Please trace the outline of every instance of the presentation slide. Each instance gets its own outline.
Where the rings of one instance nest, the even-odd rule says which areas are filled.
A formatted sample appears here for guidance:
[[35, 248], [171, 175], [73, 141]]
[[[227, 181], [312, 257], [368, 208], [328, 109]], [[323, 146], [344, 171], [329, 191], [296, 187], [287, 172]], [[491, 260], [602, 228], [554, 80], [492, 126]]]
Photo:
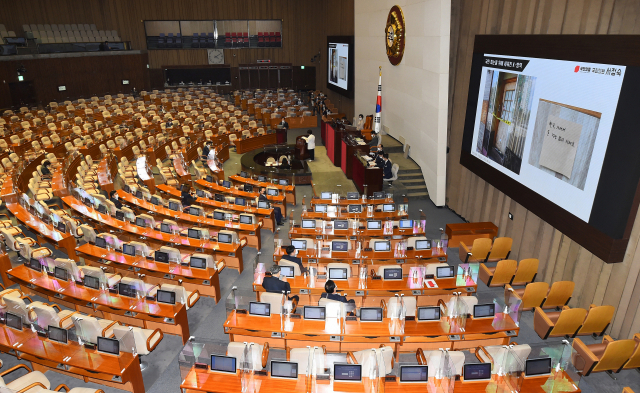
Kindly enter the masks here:
[[349, 44], [341, 43], [330, 43], [328, 45], [328, 80], [329, 84], [333, 85], [345, 90], [348, 89]]
[[625, 66], [488, 54], [484, 54], [471, 148], [472, 155], [527, 187], [585, 222], [589, 222], [626, 68]]

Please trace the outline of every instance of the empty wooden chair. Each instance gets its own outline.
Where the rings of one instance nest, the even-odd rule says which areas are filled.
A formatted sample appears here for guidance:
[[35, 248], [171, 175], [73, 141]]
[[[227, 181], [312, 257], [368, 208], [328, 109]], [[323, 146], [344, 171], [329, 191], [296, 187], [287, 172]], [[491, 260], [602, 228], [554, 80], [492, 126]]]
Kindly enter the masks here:
[[521, 304], [520, 309], [524, 311], [528, 311], [532, 310], [536, 307], [540, 307], [547, 295], [549, 290], [549, 285], [545, 282], [537, 282], [535, 283], [530, 283], [524, 288], [513, 289], [508, 284], [506, 287], [507, 289], [511, 288], [517, 297], [522, 300]]
[[491, 250], [485, 261], [486, 262], [497, 262], [504, 259], [507, 259], [510, 253], [513, 240], [507, 237], [501, 237], [495, 239], [491, 248]]
[[536, 307], [534, 317], [534, 329], [539, 336], [543, 339], [550, 337], [566, 337], [564, 336], [574, 337], [581, 327], [587, 314], [587, 310], [580, 308], [571, 308], [564, 306], [562, 311], [556, 311], [545, 313], [540, 307]]
[[633, 337], [633, 339], [636, 343], [636, 347], [633, 353], [623, 367], [623, 369], [633, 369], [640, 370], [640, 333], [636, 333]]
[[579, 336], [586, 335], [603, 336], [611, 322], [615, 312], [615, 307], [606, 305], [604, 306], [599, 306], [591, 305], [587, 315], [580, 329], [577, 334]]
[[529, 259], [524, 259], [519, 262], [518, 267], [514, 276], [511, 283], [510, 282], [511, 286], [524, 286], [534, 281], [536, 277], [539, 264], [539, 260], [536, 258], [527, 258]]
[[470, 262], [481, 262], [485, 261], [491, 250], [492, 240], [488, 238], [480, 238], [474, 240], [472, 247], [468, 247], [464, 242], [460, 241], [459, 248], [459, 254], [460, 260], [465, 263]]
[[573, 339], [572, 348], [576, 351], [572, 355], [571, 359], [574, 366], [584, 376], [588, 376], [592, 373], [601, 372], [606, 372], [610, 374], [619, 372], [628, 361], [635, 349], [637, 342], [632, 339], [614, 341], [609, 335], [604, 336], [601, 344], [586, 345], [578, 338]]
[[553, 283], [541, 307], [544, 309], [559, 308], [565, 305], [570, 301], [575, 285], [575, 283], [571, 281], [558, 281]]
[[500, 260], [495, 267], [488, 267], [484, 264], [480, 264], [479, 271], [479, 277], [488, 287], [494, 287], [503, 286], [510, 283], [516, 273], [517, 267], [518, 265], [516, 260]]

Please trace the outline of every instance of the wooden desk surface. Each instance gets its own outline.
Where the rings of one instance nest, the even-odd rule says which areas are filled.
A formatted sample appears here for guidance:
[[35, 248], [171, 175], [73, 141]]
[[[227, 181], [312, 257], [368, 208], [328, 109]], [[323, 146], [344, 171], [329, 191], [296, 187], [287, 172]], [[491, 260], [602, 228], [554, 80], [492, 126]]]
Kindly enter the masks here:
[[[287, 391], [292, 392], [304, 392], [311, 391], [315, 393], [333, 392], [366, 393], [371, 393], [371, 384], [369, 378], [363, 378], [362, 383], [339, 383], [334, 384], [334, 380], [312, 382], [312, 386], [307, 386], [307, 379], [305, 375], [301, 375], [296, 379], [290, 380], [252, 374], [248, 378], [249, 391], [267, 393]], [[235, 375], [195, 369], [193, 366], [179, 387], [188, 391], [200, 391], [220, 393], [240, 393], [242, 381], [239, 373]], [[378, 392], [397, 393], [415, 393], [428, 391], [427, 384], [413, 383], [400, 383], [399, 378], [392, 382], [379, 382], [384, 385]], [[467, 383], [456, 381], [454, 387], [455, 393], [483, 393], [490, 391], [489, 386], [498, 383], [503, 386], [495, 375], [496, 381]], [[542, 386], [549, 380], [548, 376], [525, 378], [522, 387], [522, 392], [542, 393], [547, 391]], [[563, 373], [565, 378], [572, 382], [568, 375]], [[573, 393], [580, 393], [581, 391], [578, 387]]]
[[[155, 271], [164, 274], [169, 274], [183, 277], [191, 279], [208, 280], [212, 280], [214, 276], [218, 274], [217, 270], [209, 268], [205, 269], [196, 269], [189, 266], [183, 266], [179, 264], [170, 268], [168, 263], [157, 262], [141, 256], [130, 256], [119, 252], [98, 247], [89, 243], [85, 244], [77, 248], [77, 252], [126, 266]], [[182, 260], [187, 259], [188, 255], [184, 255]]]
[[[340, 259], [349, 260], [360, 260], [365, 262], [371, 260], [415, 259], [426, 259], [437, 258], [442, 261], [446, 261], [447, 255], [441, 249], [433, 248], [429, 250], [407, 250], [403, 252], [396, 253], [395, 251], [358, 251], [353, 249], [346, 252], [332, 252], [329, 250], [319, 250], [315, 249], [299, 250], [297, 256], [305, 262], [310, 263], [309, 259], [321, 260], [321, 259], [334, 260]], [[280, 259], [285, 253], [282, 248], [275, 250], [274, 257]]]
[[[402, 293], [408, 296], [422, 295], [435, 296], [442, 294], [451, 294], [451, 292], [462, 292], [466, 294], [476, 293], [477, 285], [471, 278], [467, 278], [466, 282], [462, 282], [462, 276], [459, 281], [457, 278], [435, 279], [437, 287], [433, 288], [429, 288], [422, 277], [414, 279], [410, 277], [406, 277], [401, 280], [375, 280], [368, 276], [364, 285], [359, 278], [353, 276], [346, 280], [336, 281], [340, 294], [345, 294], [349, 296], [363, 296], [367, 294], [374, 294], [379, 295], [386, 292], [388, 296], [393, 296], [397, 293]], [[297, 276], [293, 278], [286, 278], [286, 282], [290, 284], [292, 293], [297, 294], [303, 291], [313, 295], [320, 295], [325, 292], [324, 287], [326, 279], [313, 279], [310, 277]], [[255, 292], [266, 292], [262, 286], [262, 281], [264, 277], [264, 273], [254, 273], [254, 279], [253, 288]], [[363, 292], [361, 295], [355, 292]]]
[[[342, 337], [341, 341], [357, 342], [363, 340], [398, 337], [398, 344], [404, 341], [419, 342], [425, 339], [429, 340], [440, 337], [440, 341], [450, 341], [447, 335], [456, 334], [455, 329], [443, 320], [430, 322], [405, 321], [404, 331], [397, 320], [386, 318], [381, 322], [372, 322], [350, 321], [342, 322], [334, 318], [329, 318], [325, 321], [298, 319], [292, 319], [283, 323], [280, 315], [272, 314], [269, 318], [238, 313], [234, 310], [227, 318], [224, 324], [225, 333], [234, 334], [241, 334], [245, 336], [271, 337], [273, 332], [281, 333], [282, 339], [293, 340], [309, 340], [309, 337], [316, 337], [320, 341], [330, 341], [328, 336], [338, 336]], [[508, 315], [504, 315], [504, 322], [503, 326], [493, 327], [493, 318], [483, 319], [468, 318], [462, 334], [466, 336], [488, 335], [492, 336], [497, 333], [511, 331], [518, 332], [519, 328]]]
[[44, 274], [39, 273], [23, 265], [12, 269], [8, 270], [8, 274], [15, 278], [20, 285], [40, 292], [41, 290], [60, 294], [61, 298], [69, 297], [75, 299], [94, 304], [156, 317], [165, 318], [173, 318], [186, 307], [182, 304], [170, 305], [144, 299], [131, 298], [111, 293], [107, 291], [102, 291], [78, 285], [75, 282], [59, 280]]
[[[277, 142], [275, 133], [271, 133], [255, 137], [253, 136], [249, 138], [245, 139], [239, 139], [234, 142], [237, 154], [242, 154], [255, 149], [261, 148], [266, 145], [278, 143]], [[256, 130], [249, 130], [254, 132]]]
[[[212, 199], [198, 197], [195, 204], [205, 207], [207, 206], [215, 208], [233, 211], [238, 213], [249, 213], [258, 215], [267, 220], [265, 223], [265, 229], [270, 229], [273, 231], [275, 228], [274, 221], [275, 221], [273, 208], [265, 209], [261, 209], [251, 206], [247, 206], [243, 207], [225, 202], [219, 202]], [[161, 184], [156, 186], [157, 189], [171, 196], [171, 197], [180, 198], [181, 192], [170, 186]]]
[[359, 219], [364, 221], [369, 220], [393, 220], [408, 219], [408, 213], [399, 211], [389, 212], [373, 212], [370, 217], [364, 208], [364, 211], [360, 213], [351, 213], [340, 211], [342, 212], [336, 213], [331, 212], [323, 213], [310, 211], [302, 212], [300, 217], [303, 219], [318, 219], [322, 220], [341, 219]]
[[312, 237], [321, 236], [325, 237], [329, 236], [337, 238], [346, 238], [348, 239], [354, 237], [361, 239], [389, 237], [397, 238], [398, 237], [406, 238], [411, 237], [425, 236], [424, 228], [414, 230], [413, 228], [407, 229], [394, 228], [390, 231], [383, 229], [367, 229], [362, 227], [354, 233], [353, 229], [336, 229], [332, 226], [323, 230], [321, 227], [313, 228], [301, 228], [297, 223], [295, 227], [290, 228], [289, 233], [289, 238], [304, 237]]
[[140, 199], [129, 193], [127, 193], [121, 189], [117, 191], [117, 192], [120, 199], [125, 202], [154, 213], [174, 219], [191, 222], [196, 227], [203, 225], [225, 229], [237, 230], [251, 232], [258, 232], [262, 226], [261, 218], [257, 224], [243, 224], [239, 223], [229, 224], [223, 220], [218, 220], [211, 218], [195, 216], [182, 212], [171, 210], [163, 206], [157, 206], [143, 199]]
[[260, 181], [250, 178], [241, 177], [238, 173], [237, 175], [230, 175], [229, 179], [235, 183], [239, 183], [248, 184], [259, 187], [266, 187], [275, 188], [279, 190], [284, 191], [291, 193], [295, 193], [295, 185], [291, 185], [285, 186], [278, 184], [272, 184], [274, 183]]
[[[255, 199], [259, 197], [259, 192], [248, 192], [242, 191], [232, 187], [228, 188], [223, 187], [215, 183], [208, 182], [201, 179], [196, 181], [197, 184], [204, 187], [214, 191], [215, 192], [224, 193], [222, 194], [237, 196], [249, 199]], [[267, 196], [267, 200], [280, 204], [284, 204], [285, 196], [282, 194], [275, 196]]]
[[86, 217], [99, 222], [113, 228], [117, 228], [129, 233], [143, 237], [145, 237], [167, 243], [173, 243], [174, 245], [195, 248], [201, 248], [221, 252], [239, 253], [242, 246], [239, 244], [232, 244], [220, 243], [212, 241], [204, 241], [197, 239], [192, 239], [185, 236], [169, 234], [150, 228], [145, 228], [137, 226], [128, 222], [118, 220], [106, 214], [102, 214], [90, 207], [88, 207], [80, 202], [74, 196], [66, 196], [62, 198], [64, 203], [74, 210]]
[[379, 199], [365, 198], [364, 203], [362, 198], [356, 199], [339, 199], [337, 203], [333, 203], [332, 199], [322, 199], [319, 197], [313, 197], [310, 201], [310, 205], [322, 204], [342, 206], [354, 205], [371, 204], [375, 205], [382, 204], [392, 204], [394, 203], [393, 199], [389, 198]]

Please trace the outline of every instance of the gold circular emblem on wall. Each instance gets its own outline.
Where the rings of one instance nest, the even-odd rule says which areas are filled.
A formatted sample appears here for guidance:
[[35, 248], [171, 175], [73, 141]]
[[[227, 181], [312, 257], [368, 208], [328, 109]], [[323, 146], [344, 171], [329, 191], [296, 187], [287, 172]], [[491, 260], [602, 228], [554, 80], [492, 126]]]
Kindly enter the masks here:
[[402, 10], [398, 5], [394, 5], [389, 12], [385, 29], [385, 40], [387, 56], [392, 65], [398, 65], [401, 61], [403, 56], [405, 45], [405, 22]]

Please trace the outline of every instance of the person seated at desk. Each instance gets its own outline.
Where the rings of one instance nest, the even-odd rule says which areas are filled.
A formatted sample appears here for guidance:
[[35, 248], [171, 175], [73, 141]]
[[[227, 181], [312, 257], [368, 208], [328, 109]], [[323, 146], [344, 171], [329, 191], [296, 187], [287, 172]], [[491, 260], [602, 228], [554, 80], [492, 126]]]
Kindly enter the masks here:
[[171, 118], [170, 117], [166, 123], [166, 129], [169, 129], [173, 127], [173, 123]]
[[302, 265], [302, 261], [301, 258], [295, 257], [295, 253], [296, 249], [293, 245], [288, 245], [290, 246], [286, 246], [285, 250], [286, 254], [281, 259], [281, 260], [285, 260], [298, 264], [301, 272], [303, 273], [306, 272], [306, 268]]
[[284, 157], [282, 161], [279, 167], [281, 168], [279, 169], [291, 169], [291, 166], [289, 161], [287, 157]]
[[376, 156], [374, 161], [370, 161], [369, 164], [371, 167], [375, 167], [382, 168], [384, 163], [383, 161], [384, 155], [384, 153], [382, 152], [378, 152]]
[[207, 159], [210, 151], [211, 142], [209, 141], [207, 141], [202, 151], [202, 159], [205, 160]]
[[392, 170], [392, 164], [390, 160], [388, 158], [388, 154], [384, 154], [383, 157], [383, 164], [381, 168], [383, 169], [383, 178], [385, 179], [389, 179], [393, 177]]
[[[274, 214], [277, 225], [280, 226], [284, 225], [282, 213], [280, 207], [273, 207], [274, 211]], [[268, 199], [266, 194], [266, 190], [265, 186], [260, 188], [259, 197], [259, 201], [264, 201], [268, 202]]]
[[289, 129], [289, 125], [286, 121], [284, 117], [283, 117], [281, 122], [280, 125], [281, 127], [282, 125], [282, 129], [287, 130]]
[[344, 303], [348, 303], [355, 304], [355, 300], [351, 299], [347, 300], [346, 296], [341, 295], [334, 293], [336, 288], [336, 283], [332, 280], [328, 280], [325, 284], [325, 293], [321, 294], [321, 298], [326, 298], [330, 300], [339, 301]]
[[376, 146], [380, 144], [381, 144], [381, 137], [378, 132], [373, 132], [371, 133], [372, 139], [369, 143], [369, 146]]
[[51, 172], [49, 168], [51, 164], [50, 161], [46, 160], [42, 163], [41, 172], [42, 176], [43, 177], [41, 178], [50, 180], [51, 178]]
[[[277, 264], [270, 267], [269, 272], [266, 272], [262, 282], [262, 285], [266, 292], [275, 293], [280, 293], [291, 294], [291, 288], [289, 282], [281, 281], [279, 277], [280, 273], [280, 268]], [[290, 297], [288, 296], [288, 300], [299, 302], [299, 298], [296, 294]]]
[[123, 205], [118, 199], [119, 198], [117, 192], [114, 190], [109, 193], [110, 201], [114, 203], [114, 204], [117, 209], [121, 209]]
[[196, 200], [195, 191], [191, 190], [189, 186], [185, 184], [182, 185], [181, 196], [181, 202], [183, 206], [183, 208], [189, 207], [190, 205], [194, 204]]

